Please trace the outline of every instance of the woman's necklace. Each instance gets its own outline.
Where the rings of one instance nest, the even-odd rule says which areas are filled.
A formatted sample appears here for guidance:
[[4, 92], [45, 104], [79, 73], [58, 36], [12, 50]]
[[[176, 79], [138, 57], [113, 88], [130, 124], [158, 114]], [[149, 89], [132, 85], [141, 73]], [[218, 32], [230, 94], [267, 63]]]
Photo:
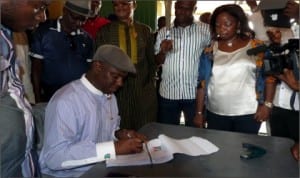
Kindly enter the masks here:
[[233, 38], [226, 42], [226, 44], [228, 47], [232, 47], [233, 45], [233, 43], [237, 37], [238, 36], [234, 36]]

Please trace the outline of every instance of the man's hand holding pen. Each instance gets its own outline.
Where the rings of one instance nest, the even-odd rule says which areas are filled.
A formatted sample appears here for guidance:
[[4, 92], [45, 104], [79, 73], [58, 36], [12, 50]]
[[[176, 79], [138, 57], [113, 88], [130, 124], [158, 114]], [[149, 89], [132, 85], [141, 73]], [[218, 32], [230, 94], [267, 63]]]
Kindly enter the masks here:
[[147, 142], [147, 140], [146, 136], [137, 132], [133, 130], [129, 130], [123, 129], [116, 132], [116, 136], [119, 140], [114, 142], [116, 153], [117, 155], [122, 154], [139, 153], [143, 151], [143, 143], [146, 142]]

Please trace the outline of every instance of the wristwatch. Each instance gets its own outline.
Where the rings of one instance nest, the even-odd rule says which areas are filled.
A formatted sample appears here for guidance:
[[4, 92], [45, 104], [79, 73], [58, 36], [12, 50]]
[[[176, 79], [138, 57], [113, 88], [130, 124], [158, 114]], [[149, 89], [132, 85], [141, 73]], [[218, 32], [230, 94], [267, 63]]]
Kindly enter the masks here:
[[265, 101], [264, 104], [265, 106], [271, 109], [272, 109], [273, 105], [271, 102]]

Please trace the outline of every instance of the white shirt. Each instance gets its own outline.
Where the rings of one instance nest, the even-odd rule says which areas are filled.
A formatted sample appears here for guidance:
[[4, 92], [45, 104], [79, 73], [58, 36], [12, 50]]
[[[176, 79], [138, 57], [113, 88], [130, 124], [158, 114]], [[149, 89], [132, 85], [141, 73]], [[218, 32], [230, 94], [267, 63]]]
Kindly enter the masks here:
[[225, 52], [218, 49], [218, 43], [216, 42], [214, 46], [214, 61], [212, 71], [212, 75], [209, 82], [208, 87], [208, 100], [207, 109], [210, 111], [220, 115], [235, 116], [241, 115], [254, 114], [257, 109], [258, 103], [256, 99], [255, 80], [256, 63], [254, 58], [246, 54], [246, 51], [251, 48], [251, 41], [244, 47], [236, 50], [232, 52]]
[[[293, 90], [284, 82], [279, 83], [281, 84], [277, 84], [276, 89], [276, 91], [273, 102], [274, 106], [276, 106], [284, 109], [291, 110], [292, 110], [291, 103], [291, 97], [293, 93]], [[293, 103], [292, 104], [292, 105], [296, 111], [299, 111], [299, 92], [296, 92], [295, 102]]]

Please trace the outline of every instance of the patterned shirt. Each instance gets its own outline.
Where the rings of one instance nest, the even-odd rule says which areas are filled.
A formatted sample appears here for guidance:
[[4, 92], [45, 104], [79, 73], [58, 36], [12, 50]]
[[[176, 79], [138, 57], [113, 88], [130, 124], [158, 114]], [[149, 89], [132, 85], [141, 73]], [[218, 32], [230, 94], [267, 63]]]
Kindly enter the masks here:
[[7, 93], [13, 98], [17, 105], [19, 109], [21, 109], [24, 113], [24, 117], [26, 129], [27, 142], [26, 147], [25, 159], [22, 165], [22, 170], [23, 176], [28, 177], [32, 177], [34, 171], [31, 163], [32, 159], [30, 151], [32, 147], [33, 133], [34, 126], [33, 119], [31, 111], [31, 106], [25, 98], [23, 85], [21, 81], [16, 73], [16, 62], [14, 45], [12, 43], [12, 32], [8, 29], [1, 25], [0, 26], [0, 96], [1, 96]]
[[[203, 23], [194, 23], [189, 26], [185, 27], [172, 27], [170, 30], [170, 39], [173, 40], [173, 49], [166, 54], [165, 62], [162, 66], [162, 80], [160, 86], [159, 92], [161, 96], [165, 98], [174, 100], [189, 99], [196, 99], [197, 75], [199, 60], [199, 58], [204, 48], [208, 45], [210, 41], [210, 37], [209, 26]], [[163, 40], [166, 39], [167, 33], [167, 29], [163, 27], [158, 33], [155, 45], [155, 54], [158, 54], [160, 50], [160, 45]]]
[[119, 111], [122, 119], [121, 122], [121, 127], [124, 128], [138, 129], [147, 123], [156, 121], [157, 110], [156, 89], [154, 85], [154, 78], [156, 67], [154, 59], [154, 51], [152, 35], [149, 26], [136, 21], [129, 25], [120, 21], [112, 21], [110, 24], [103, 26], [97, 35], [96, 42], [96, 46], [98, 47], [105, 44], [111, 44], [119, 47], [126, 52], [126, 53], [131, 59], [135, 66], [137, 72], [135, 75], [129, 74], [124, 82], [122, 87], [115, 93], [117, 98]]
[[81, 79], [73, 81], [57, 91], [48, 104], [46, 108], [45, 123], [45, 133], [44, 144], [40, 156], [40, 165], [43, 173], [58, 177], [78, 177], [91, 168], [93, 163], [103, 161], [106, 159], [115, 158], [115, 152], [113, 140], [115, 139], [114, 135], [115, 131], [119, 129], [120, 119], [115, 95], [106, 95], [97, 89], [83, 76]]

